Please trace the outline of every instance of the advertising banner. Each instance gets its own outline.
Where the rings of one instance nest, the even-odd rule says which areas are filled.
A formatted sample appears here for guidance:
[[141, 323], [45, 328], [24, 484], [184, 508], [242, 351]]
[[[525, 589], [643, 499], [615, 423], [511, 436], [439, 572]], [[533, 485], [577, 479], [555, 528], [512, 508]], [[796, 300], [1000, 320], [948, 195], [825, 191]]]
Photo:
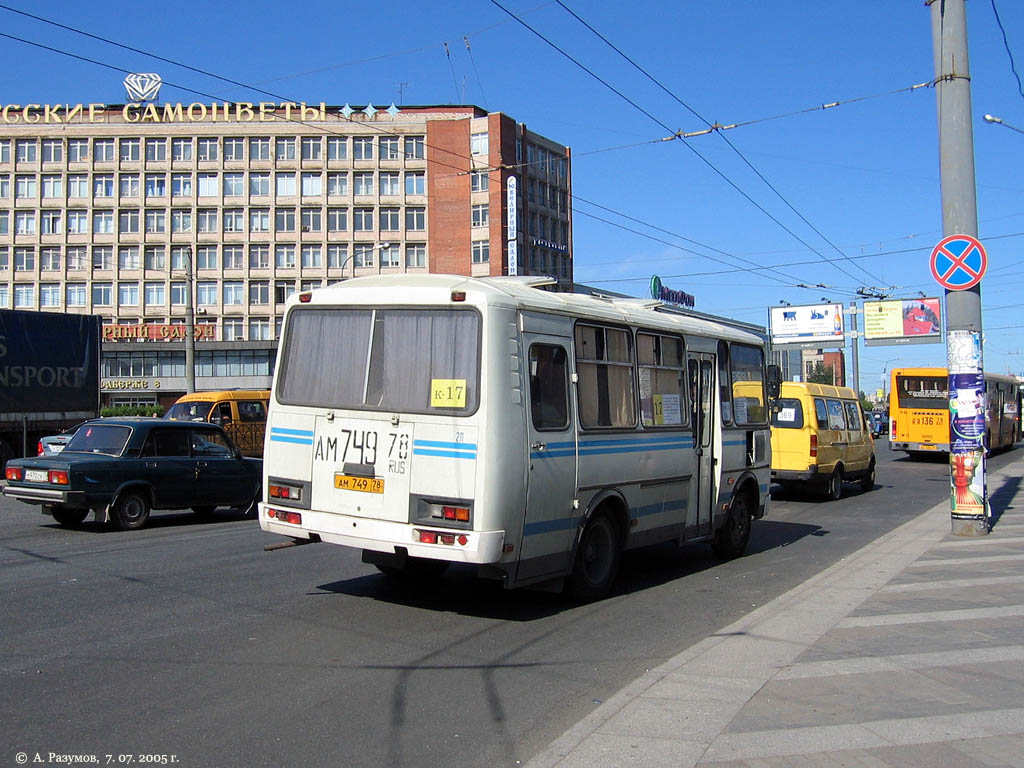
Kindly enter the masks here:
[[843, 307], [839, 304], [820, 304], [818, 305], [772, 307], [770, 311], [770, 332], [772, 345], [776, 347], [843, 347], [845, 342], [843, 314]]
[[940, 298], [921, 298], [864, 302], [864, 334], [865, 344], [869, 346], [908, 343], [940, 343], [942, 324], [941, 320], [942, 304]]
[[982, 368], [982, 352], [981, 335], [974, 331], [957, 330], [946, 333], [950, 419], [950, 448], [951, 516], [958, 519], [982, 519], [986, 514], [985, 446], [984, 441], [986, 429], [985, 421], [987, 406]]

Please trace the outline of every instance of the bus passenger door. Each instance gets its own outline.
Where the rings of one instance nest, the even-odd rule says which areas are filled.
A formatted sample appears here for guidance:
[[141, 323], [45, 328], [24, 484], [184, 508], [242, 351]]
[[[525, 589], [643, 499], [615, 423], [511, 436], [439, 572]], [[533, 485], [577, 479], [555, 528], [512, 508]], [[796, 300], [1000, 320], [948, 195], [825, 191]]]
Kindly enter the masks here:
[[575, 509], [577, 468], [577, 444], [574, 413], [571, 407], [569, 367], [570, 340], [564, 337], [524, 333], [528, 383], [527, 433], [528, 467], [527, 505], [520, 551], [518, 580], [565, 572], [580, 511]]
[[695, 476], [693, 480], [696, 492], [691, 492], [691, 498], [696, 500], [696, 515], [687, 515], [687, 538], [712, 534], [713, 510], [717, 504], [716, 469], [718, 461], [715, 451], [715, 433], [718, 423], [717, 413], [715, 409], [715, 355], [706, 353], [693, 353], [688, 355], [688, 377], [691, 400], [691, 428], [693, 432], [695, 459]]

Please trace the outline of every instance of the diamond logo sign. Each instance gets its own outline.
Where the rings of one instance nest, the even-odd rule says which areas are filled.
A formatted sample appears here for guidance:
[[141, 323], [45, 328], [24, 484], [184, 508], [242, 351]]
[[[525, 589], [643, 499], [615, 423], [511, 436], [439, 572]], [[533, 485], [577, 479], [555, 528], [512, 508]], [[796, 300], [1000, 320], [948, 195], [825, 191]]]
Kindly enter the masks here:
[[134, 102], [155, 101], [162, 83], [162, 79], [157, 73], [134, 73], [128, 75], [123, 82], [130, 100]]

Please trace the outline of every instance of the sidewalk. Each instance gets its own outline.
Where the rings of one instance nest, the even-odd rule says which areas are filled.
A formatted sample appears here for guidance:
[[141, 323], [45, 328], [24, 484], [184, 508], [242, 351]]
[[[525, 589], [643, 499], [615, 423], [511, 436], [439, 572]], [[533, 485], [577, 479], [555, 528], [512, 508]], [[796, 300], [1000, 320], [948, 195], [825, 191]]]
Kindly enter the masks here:
[[998, 472], [988, 472], [989, 498], [997, 522], [989, 536], [971, 539], [951, 536], [949, 502], [944, 502], [634, 681], [530, 761], [527, 768], [589, 768], [611, 766], [738, 768], [797, 766], [918, 766], [930, 768], [972, 766], [1024, 766], [1024, 487], [1024, 456]]

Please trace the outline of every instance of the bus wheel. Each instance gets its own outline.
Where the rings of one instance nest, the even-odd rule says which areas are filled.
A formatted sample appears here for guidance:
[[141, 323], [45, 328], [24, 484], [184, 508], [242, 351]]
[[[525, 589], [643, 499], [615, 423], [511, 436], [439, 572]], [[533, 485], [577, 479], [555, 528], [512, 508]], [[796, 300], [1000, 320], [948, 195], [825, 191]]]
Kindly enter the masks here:
[[141, 527], [147, 522], [150, 512], [148, 501], [142, 493], [135, 491], [126, 491], [118, 499], [112, 511], [112, 519], [115, 526], [122, 531], [133, 530]]
[[861, 482], [861, 489], [866, 492], [873, 490], [875, 482], [876, 469], [874, 460], [872, 458], [868, 469]]
[[840, 499], [842, 492], [842, 471], [838, 464], [828, 479], [825, 492], [826, 500], [833, 501]]
[[576, 600], [587, 602], [598, 599], [607, 593], [617, 573], [621, 558], [619, 536], [615, 526], [606, 515], [597, 514], [587, 523], [577, 548], [574, 566], [567, 585], [569, 595]]
[[749, 539], [751, 527], [751, 514], [748, 503], [748, 497], [741, 493], [734, 497], [725, 523], [715, 534], [712, 546], [714, 553], [724, 559], [733, 559], [739, 557], [745, 552]]
[[63, 526], [74, 526], [82, 523], [88, 515], [89, 510], [71, 509], [58, 505], [50, 508], [50, 514], [57, 523]]

